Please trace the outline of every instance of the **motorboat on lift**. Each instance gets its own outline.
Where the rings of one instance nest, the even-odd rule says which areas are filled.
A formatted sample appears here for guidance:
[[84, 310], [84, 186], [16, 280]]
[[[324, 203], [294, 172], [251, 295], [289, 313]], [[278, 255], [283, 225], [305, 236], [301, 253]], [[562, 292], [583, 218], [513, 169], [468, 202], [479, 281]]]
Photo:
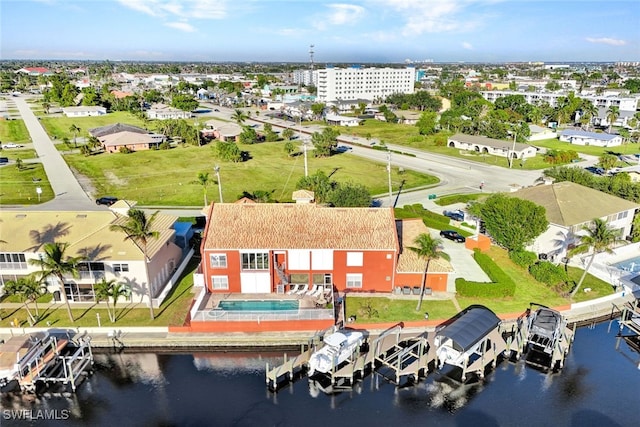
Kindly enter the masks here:
[[312, 354], [309, 361], [309, 369], [308, 373], [310, 377], [317, 373], [328, 373], [343, 363], [351, 358], [364, 342], [365, 338], [365, 334], [360, 331], [347, 329], [343, 329], [326, 336], [323, 340], [324, 346]]

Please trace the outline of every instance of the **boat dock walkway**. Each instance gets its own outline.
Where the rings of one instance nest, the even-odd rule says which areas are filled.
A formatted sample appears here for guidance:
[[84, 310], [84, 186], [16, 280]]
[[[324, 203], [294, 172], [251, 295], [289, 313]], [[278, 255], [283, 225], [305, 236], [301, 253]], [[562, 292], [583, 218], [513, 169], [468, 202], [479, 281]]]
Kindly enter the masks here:
[[[503, 323], [489, 310], [480, 305], [466, 310], [433, 331], [404, 330], [401, 323], [378, 334], [368, 335], [360, 348], [345, 362], [324, 375], [333, 389], [353, 387], [355, 381], [373, 372], [398, 386], [408, 381], [416, 382], [446, 364], [462, 368], [461, 379], [465, 383], [468, 373], [483, 378], [487, 369], [495, 368], [500, 359], [517, 360], [530, 352], [532, 341], [538, 336], [531, 333], [530, 310], [523, 313], [516, 322]], [[302, 348], [300, 354], [292, 359], [285, 356], [282, 364], [271, 368], [267, 363], [266, 374], [266, 384], [270, 390], [276, 391], [283, 385], [303, 376], [309, 367], [310, 358], [320, 345], [325, 332], [315, 336], [313, 342]], [[562, 369], [565, 358], [573, 341], [574, 333], [564, 317], [556, 332], [557, 337], [549, 347], [549, 358], [541, 362], [526, 361], [540, 368], [551, 370]], [[485, 316], [487, 326], [478, 328], [477, 323], [483, 319], [478, 316]], [[472, 312], [478, 319], [469, 318]]]

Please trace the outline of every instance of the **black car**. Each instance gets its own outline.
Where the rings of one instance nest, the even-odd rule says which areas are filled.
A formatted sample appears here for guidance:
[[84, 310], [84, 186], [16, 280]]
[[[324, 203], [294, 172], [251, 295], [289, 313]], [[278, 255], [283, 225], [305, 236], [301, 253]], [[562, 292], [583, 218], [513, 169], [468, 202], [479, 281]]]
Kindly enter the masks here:
[[456, 242], [463, 243], [466, 241], [466, 238], [457, 232], [452, 230], [444, 230], [440, 232], [440, 236]]
[[118, 198], [114, 197], [106, 196], [107, 197], [103, 197], [96, 199], [96, 204], [99, 205], [103, 205], [110, 206], [114, 204], [114, 203], [118, 201]]

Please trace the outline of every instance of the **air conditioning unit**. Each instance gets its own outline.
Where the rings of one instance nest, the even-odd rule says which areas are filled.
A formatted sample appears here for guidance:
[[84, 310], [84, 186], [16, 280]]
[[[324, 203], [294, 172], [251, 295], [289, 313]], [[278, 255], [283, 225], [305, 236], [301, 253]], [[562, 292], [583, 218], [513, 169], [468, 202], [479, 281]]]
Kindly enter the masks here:
[[545, 253], [539, 253], [538, 256], [539, 260], [546, 260], [548, 259], [548, 255]]

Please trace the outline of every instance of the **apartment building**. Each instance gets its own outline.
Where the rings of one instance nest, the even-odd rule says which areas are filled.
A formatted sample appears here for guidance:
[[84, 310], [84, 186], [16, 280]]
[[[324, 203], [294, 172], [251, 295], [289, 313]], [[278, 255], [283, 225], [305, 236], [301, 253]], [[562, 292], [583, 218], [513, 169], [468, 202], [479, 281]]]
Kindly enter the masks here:
[[384, 98], [395, 93], [409, 94], [414, 92], [416, 71], [414, 67], [400, 68], [379, 68], [354, 66], [347, 68], [328, 67], [314, 71], [317, 75], [317, 96], [319, 102], [332, 102], [342, 100], [365, 99], [371, 101]]

